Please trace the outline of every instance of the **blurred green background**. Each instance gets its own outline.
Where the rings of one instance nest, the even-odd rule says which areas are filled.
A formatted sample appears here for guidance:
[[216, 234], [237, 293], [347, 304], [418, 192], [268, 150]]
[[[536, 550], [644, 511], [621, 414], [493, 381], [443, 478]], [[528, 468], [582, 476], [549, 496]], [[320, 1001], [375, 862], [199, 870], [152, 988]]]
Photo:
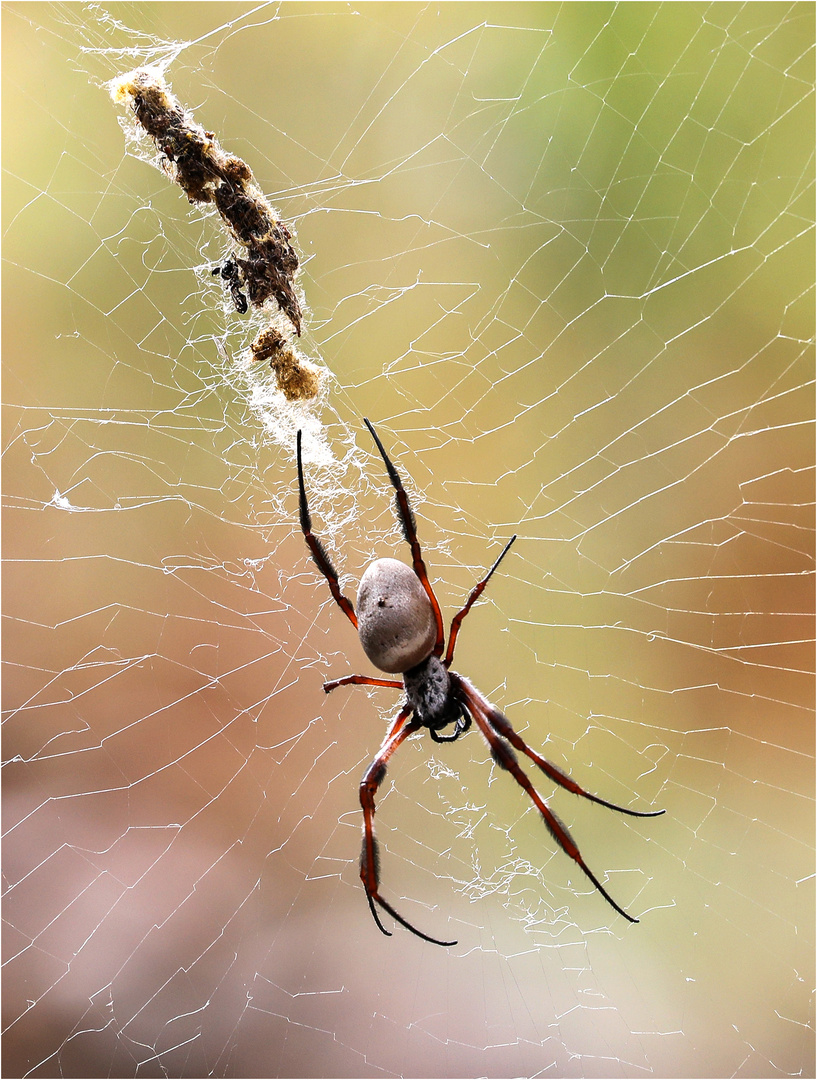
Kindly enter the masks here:
[[[814, 836], [813, 658], [814, 12], [813, 4], [8, 4], [3, 5], [4, 279], [4, 1074], [41, 1076], [813, 1075]], [[520, 538], [460, 634], [455, 666], [505, 711], [518, 731], [590, 790], [634, 808], [667, 807], [665, 817], [638, 823], [539, 785], [617, 901], [643, 921], [625, 925], [553, 843], [521, 791], [495, 768], [476, 733], [444, 749], [419, 739], [394, 758], [377, 807], [385, 894], [424, 931], [460, 940], [450, 951], [374, 928], [358, 878], [358, 781], [398, 703], [392, 691], [320, 690], [324, 679], [371, 668], [303, 548], [294, 487], [294, 430], [309, 432], [308, 476], [315, 518], [350, 595], [371, 557], [406, 553], [394, 524], [389, 486], [360, 419], [369, 415], [408, 482], [438, 595], [449, 617], [513, 531]], [[274, 398], [267, 374], [221, 361], [214, 335], [238, 358], [254, 329], [228, 308], [210, 271], [227, 247], [214, 217], [203, 217], [124, 134], [103, 83], [137, 65], [165, 63], [173, 91], [253, 172], [298, 239], [307, 312], [304, 351], [327, 367], [321, 399], [293, 410]]]

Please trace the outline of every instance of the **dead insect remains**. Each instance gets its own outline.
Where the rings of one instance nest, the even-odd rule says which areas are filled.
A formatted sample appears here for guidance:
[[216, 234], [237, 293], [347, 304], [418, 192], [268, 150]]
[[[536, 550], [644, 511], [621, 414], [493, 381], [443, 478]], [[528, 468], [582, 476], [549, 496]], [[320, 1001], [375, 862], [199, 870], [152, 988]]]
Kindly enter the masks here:
[[[298, 336], [302, 327], [302, 310], [295, 289], [299, 260], [292, 243], [292, 235], [286, 224], [280, 220], [257, 184], [250, 168], [242, 159], [223, 150], [213, 133], [200, 126], [172, 93], [159, 70], [144, 67], [123, 75], [110, 84], [111, 97], [118, 103], [129, 103], [138, 122], [163, 156], [166, 170], [173, 180], [181, 186], [191, 204], [214, 204], [238, 251], [211, 272], [219, 273], [227, 286], [237, 311], [244, 315], [250, 305], [259, 310], [269, 299], [275, 302]], [[313, 386], [313, 397], [317, 391], [317, 375], [301, 381]]]

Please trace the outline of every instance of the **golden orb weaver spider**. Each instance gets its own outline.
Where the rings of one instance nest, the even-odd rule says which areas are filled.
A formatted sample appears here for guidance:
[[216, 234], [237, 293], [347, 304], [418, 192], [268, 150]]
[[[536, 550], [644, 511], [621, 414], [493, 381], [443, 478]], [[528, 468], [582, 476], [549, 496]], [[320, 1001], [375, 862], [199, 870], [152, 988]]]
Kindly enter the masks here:
[[[463, 608], [452, 619], [446, 648], [441, 610], [429, 580], [417, 536], [415, 519], [401, 480], [371, 422], [364, 418], [396, 492], [396, 513], [412, 555], [412, 568], [394, 559], [382, 558], [370, 563], [360, 582], [357, 614], [351, 601], [340, 590], [338, 575], [320, 540], [313, 533], [304, 482], [300, 430], [297, 436], [297, 455], [300, 525], [313, 560], [326, 579], [333, 598], [357, 631], [366, 656], [382, 673], [402, 675], [402, 681], [351, 675], [323, 684], [326, 694], [343, 685], [371, 685], [405, 690], [405, 700], [360, 784], [359, 794], [363, 815], [363, 840], [360, 864], [360, 875], [374, 920], [383, 934], [391, 936], [378, 915], [376, 904], [415, 936], [434, 944], [450, 947], [458, 942], [440, 940], [418, 930], [381, 895], [378, 845], [374, 831], [375, 798], [393, 752], [411, 735], [425, 727], [437, 743], [454, 742], [476, 722], [497, 765], [509, 772], [534, 803], [555, 841], [577, 864], [609, 904], [630, 923], [638, 922], [612, 898], [584, 861], [567, 828], [550, 809], [520, 767], [515, 750], [527, 756], [553, 782], [575, 794], [613, 810], [635, 817], [657, 817], [666, 811], [637, 811], [619, 806], [586, 791], [559, 768], [528, 747], [501, 711], [489, 702], [466, 678], [450, 670], [458, 633], [464, 619], [516, 539], [513, 535], [483, 578], [474, 586]], [[453, 725], [450, 735], [441, 731]]]

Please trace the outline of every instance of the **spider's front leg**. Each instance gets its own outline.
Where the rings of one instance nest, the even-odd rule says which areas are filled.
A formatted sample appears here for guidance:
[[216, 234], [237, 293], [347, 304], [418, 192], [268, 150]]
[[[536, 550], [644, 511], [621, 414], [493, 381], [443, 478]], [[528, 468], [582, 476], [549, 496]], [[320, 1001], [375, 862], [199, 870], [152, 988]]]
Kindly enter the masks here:
[[299, 493], [299, 510], [300, 526], [314, 562], [327, 581], [333, 598], [356, 629], [358, 624], [356, 615], [351, 601], [341, 592], [337, 573], [321, 541], [313, 534], [311, 518], [305, 489], [302, 456], [302, 433], [300, 429], [297, 433], [296, 451]]
[[341, 686], [348, 685], [364, 685], [402, 689], [404, 684], [400, 681], [379, 679], [361, 675], [350, 675], [331, 681], [325, 682], [323, 686], [324, 692], [328, 694], [333, 690]]
[[396, 494], [396, 511], [405, 539], [411, 548], [413, 569], [423, 588], [431, 606], [436, 629], [436, 636], [433, 652], [438, 657], [442, 655], [444, 644], [444, 631], [441, 610], [430, 582], [417, 536], [416, 522], [401, 480], [371, 422], [364, 417], [364, 423], [372, 436], [385, 465]]
[[392, 754], [407, 737], [422, 727], [418, 720], [405, 722], [411, 711], [408, 706], [404, 706], [393, 723], [378, 753], [366, 771], [360, 783], [360, 801], [364, 816], [362, 849], [360, 864], [360, 875], [374, 920], [383, 934], [391, 937], [391, 932], [384, 927], [377, 912], [376, 904], [386, 911], [398, 922], [408, 930], [425, 941], [442, 946], [452, 946], [458, 942], [436, 939], [420, 931], [404, 918], [380, 895], [379, 888], [380, 881], [378, 845], [374, 831], [375, 796], [385, 776], [388, 761]]

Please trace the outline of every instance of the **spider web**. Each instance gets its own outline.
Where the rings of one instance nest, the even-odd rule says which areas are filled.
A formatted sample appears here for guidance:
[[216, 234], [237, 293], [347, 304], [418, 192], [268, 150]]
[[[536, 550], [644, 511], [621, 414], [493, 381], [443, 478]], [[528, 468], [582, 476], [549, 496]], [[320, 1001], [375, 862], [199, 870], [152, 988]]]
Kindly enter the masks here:
[[[813, 428], [813, 6], [803, 4], [57, 5], [4, 4], [5, 295], [4, 1074], [11, 1076], [814, 1075]], [[298, 526], [293, 436], [301, 426], [313, 517], [349, 596], [373, 556], [409, 557], [391, 513], [391, 489], [360, 417], [373, 421], [408, 485], [436, 592], [449, 618], [513, 531], [520, 537], [460, 634], [455, 666], [499, 706], [526, 740], [604, 799], [668, 814], [645, 822], [608, 812], [530, 776], [573, 832], [589, 865], [640, 925], [626, 925], [552, 841], [529, 802], [474, 733], [445, 748], [416, 737], [394, 757], [377, 803], [384, 894], [423, 931], [460, 942], [447, 950], [374, 927], [358, 878], [358, 782], [399, 702], [393, 691], [342, 688], [325, 698], [323, 680], [372, 669], [306, 552]], [[110, 78], [156, 64], [197, 120], [246, 161], [297, 240], [306, 310], [302, 349], [324, 372], [315, 402], [289, 406], [244, 354], [259, 323], [236, 313], [211, 269], [230, 247], [215, 216], [190, 207], [104, 88]]]

